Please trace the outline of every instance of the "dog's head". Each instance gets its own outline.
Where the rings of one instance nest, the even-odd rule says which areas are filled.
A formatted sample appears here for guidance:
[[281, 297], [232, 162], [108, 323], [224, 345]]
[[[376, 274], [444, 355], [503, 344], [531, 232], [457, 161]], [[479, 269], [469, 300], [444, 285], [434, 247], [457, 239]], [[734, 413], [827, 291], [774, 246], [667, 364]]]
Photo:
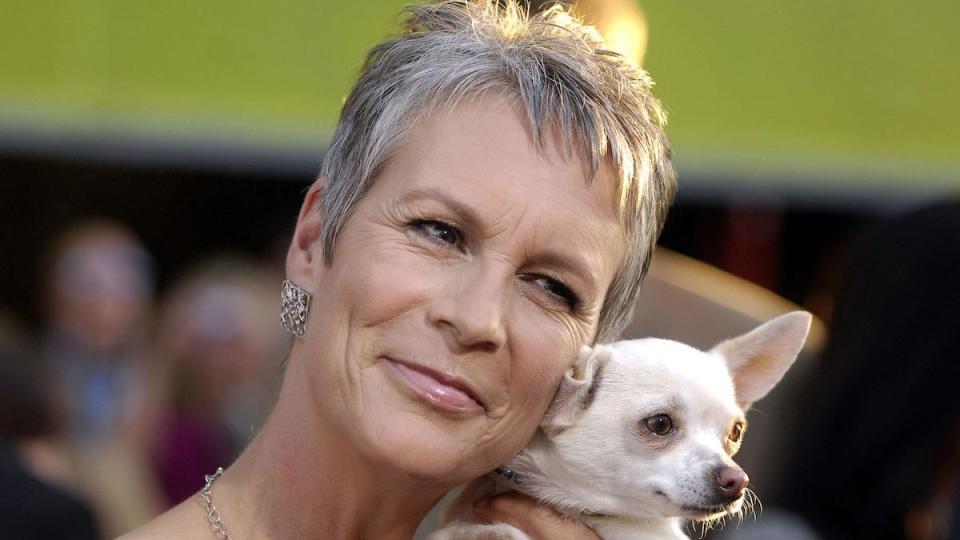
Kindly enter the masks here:
[[585, 348], [565, 378], [541, 425], [552, 460], [573, 487], [575, 503], [605, 513], [637, 517], [682, 517], [701, 520], [740, 510], [749, 480], [746, 474], [733, 460], [746, 432], [745, 411], [774, 387], [796, 358], [806, 338], [812, 316], [800, 311], [776, 318], [743, 335], [724, 342], [706, 352], [669, 340], [643, 339]]

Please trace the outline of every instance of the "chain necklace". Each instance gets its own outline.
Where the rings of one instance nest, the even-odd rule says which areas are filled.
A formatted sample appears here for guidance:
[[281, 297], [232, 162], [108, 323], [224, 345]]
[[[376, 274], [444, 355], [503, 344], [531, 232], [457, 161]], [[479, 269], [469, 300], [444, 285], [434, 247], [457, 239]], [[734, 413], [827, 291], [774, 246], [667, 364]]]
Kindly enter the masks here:
[[205, 475], [205, 485], [200, 494], [202, 507], [206, 511], [210, 529], [217, 536], [219, 540], [230, 540], [230, 537], [225, 530], [220, 513], [216, 508], [213, 501], [212, 486], [214, 482], [223, 474], [223, 467], [218, 467], [215, 473], [211, 475]]

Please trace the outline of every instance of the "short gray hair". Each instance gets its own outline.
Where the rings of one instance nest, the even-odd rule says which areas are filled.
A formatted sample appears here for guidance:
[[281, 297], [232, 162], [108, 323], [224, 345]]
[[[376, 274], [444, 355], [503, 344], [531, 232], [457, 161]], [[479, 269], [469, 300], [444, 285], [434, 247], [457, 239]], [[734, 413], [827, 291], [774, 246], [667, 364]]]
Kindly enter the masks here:
[[325, 261], [331, 261], [337, 235], [387, 159], [396, 151], [414, 121], [440, 106], [449, 106], [464, 98], [492, 92], [517, 96], [527, 112], [536, 144], [542, 148], [545, 129], [558, 128], [568, 150], [576, 148], [589, 162], [591, 180], [609, 154], [618, 176], [617, 197], [629, 247], [601, 306], [595, 342], [614, 340], [630, 321], [636, 296], [676, 189], [676, 178], [664, 129], [665, 113], [650, 91], [653, 84], [647, 73], [619, 54], [606, 50], [599, 34], [558, 5], [531, 16], [513, 0], [445, 0], [438, 3], [409, 7], [405, 32], [372, 48], [358, 81], [347, 98], [320, 173], [328, 181], [322, 196], [325, 222], [322, 233]]

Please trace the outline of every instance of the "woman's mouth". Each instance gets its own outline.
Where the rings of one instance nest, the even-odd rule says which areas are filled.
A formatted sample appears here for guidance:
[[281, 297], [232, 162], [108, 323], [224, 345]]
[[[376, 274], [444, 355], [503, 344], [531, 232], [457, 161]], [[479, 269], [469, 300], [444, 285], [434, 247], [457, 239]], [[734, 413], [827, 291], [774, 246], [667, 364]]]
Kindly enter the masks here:
[[484, 407], [468, 386], [452, 377], [422, 366], [411, 364], [384, 357], [386, 361], [400, 377], [400, 379], [424, 401], [441, 411], [456, 413], [468, 413], [484, 411]]

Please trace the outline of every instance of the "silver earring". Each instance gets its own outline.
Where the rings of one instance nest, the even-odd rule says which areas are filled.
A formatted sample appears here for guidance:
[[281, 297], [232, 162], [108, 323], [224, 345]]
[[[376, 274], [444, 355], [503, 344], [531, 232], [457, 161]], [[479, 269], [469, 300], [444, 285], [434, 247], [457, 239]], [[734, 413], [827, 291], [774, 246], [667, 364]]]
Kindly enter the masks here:
[[281, 322], [286, 331], [297, 338], [303, 338], [305, 334], [307, 318], [309, 312], [311, 300], [311, 294], [305, 290], [288, 280], [284, 280], [282, 285], [281, 304]]

